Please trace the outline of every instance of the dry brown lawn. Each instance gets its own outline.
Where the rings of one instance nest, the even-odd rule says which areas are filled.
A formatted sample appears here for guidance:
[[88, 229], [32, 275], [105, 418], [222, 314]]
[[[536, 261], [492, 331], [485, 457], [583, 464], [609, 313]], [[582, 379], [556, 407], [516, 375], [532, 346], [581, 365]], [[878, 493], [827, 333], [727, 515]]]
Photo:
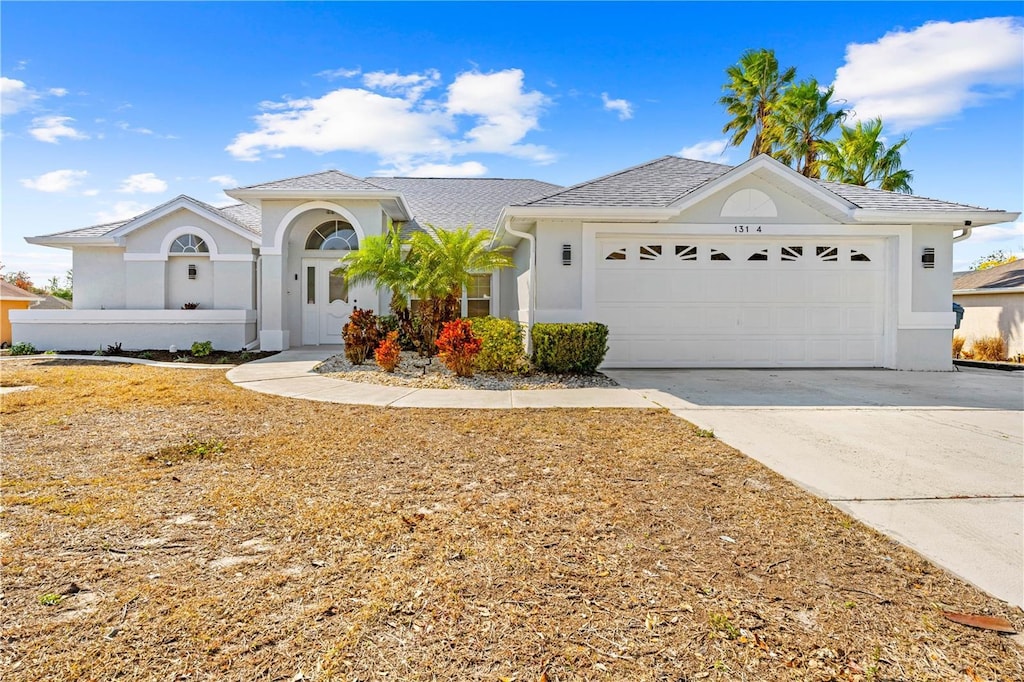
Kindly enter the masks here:
[[947, 622], [941, 609], [1005, 616], [1022, 628], [1024, 613], [987, 596], [664, 411], [612, 410], [426, 411], [323, 404], [261, 395], [231, 386], [221, 372], [44, 360], [3, 362], [2, 383], [40, 387], [2, 398], [2, 619], [0, 674], [4, 680], [686, 680], [1024, 680], [1024, 650], [1010, 637]]

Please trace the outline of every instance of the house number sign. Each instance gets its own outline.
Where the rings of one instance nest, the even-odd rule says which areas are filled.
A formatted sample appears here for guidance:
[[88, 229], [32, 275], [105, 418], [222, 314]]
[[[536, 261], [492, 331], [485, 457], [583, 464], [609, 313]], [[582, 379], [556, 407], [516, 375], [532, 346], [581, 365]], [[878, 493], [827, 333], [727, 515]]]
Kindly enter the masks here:
[[761, 233], [763, 228], [759, 225], [755, 226], [749, 225], [734, 225], [734, 233]]

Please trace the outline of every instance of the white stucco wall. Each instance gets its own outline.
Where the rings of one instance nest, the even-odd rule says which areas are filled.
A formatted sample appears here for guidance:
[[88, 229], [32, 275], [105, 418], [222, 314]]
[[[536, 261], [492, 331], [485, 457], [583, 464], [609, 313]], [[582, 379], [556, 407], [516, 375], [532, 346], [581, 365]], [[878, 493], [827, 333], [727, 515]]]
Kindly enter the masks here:
[[[536, 228], [537, 242], [538, 291], [537, 296], [537, 321], [581, 321], [582, 311], [582, 221], [539, 221]], [[572, 263], [568, 266], [562, 264], [562, 250], [566, 243], [572, 248]]]
[[124, 309], [126, 300], [126, 282], [123, 256], [124, 250], [116, 247], [75, 247], [72, 258], [75, 283], [73, 298], [73, 309]]
[[251, 240], [187, 209], [181, 208], [146, 225], [134, 230], [125, 237], [125, 253], [133, 254], [140, 253], [157, 254], [162, 252], [162, 245], [167, 234], [173, 231], [191, 231], [190, 228], [197, 228], [210, 236], [215, 243], [215, 250], [222, 255], [232, 254], [243, 255], [252, 253], [253, 245]]
[[252, 310], [194, 310], [75, 310], [66, 311], [44, 310], [12, 311], [11, 319], [18, 339], [33, 344], [39, 351], [54, 350], [94, 350], [121, 343], [124, 350], [166, 349], [172, 344], [185, 351], [195, 342], [211, 341], [216, 350], [240, 350], [256, 338], [256, 313]]
[[776, 206], [777, 217], [764, 216], [753, 218], [746, 218], [742, 220], [754, 220], [763, 224], [834, 224], [838, 222], [769, 183], [752, 175], [740, 180], [707, 197], [690, 207], [682, 214], [669, 222], [713, 223], [736, 222], [735, 218], [721, 215], [723, 206], [734, 193], [744, 189], [756, 189], [766, 194]]

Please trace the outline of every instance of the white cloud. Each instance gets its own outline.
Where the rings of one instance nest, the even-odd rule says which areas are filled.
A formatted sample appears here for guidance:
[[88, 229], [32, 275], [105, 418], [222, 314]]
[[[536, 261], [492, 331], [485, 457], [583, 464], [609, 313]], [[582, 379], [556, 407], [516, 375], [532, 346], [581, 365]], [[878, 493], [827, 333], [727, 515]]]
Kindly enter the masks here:
[[386, 92], [398, 94], [412, 101], [419, 100], [425, 92], [440, 84], [441, 76], [437, 70], [429, 68], [426, 72], [403, 75], [397, 73], [375, 72], [366, 73], [363, 77], [364, 86], [374, 90], [382, 90]]
[[121, 186], [117, 191], [123, 193], [159, 193], [165, 191], [168, 186], [166, 182], [158, 177], [153, 173], [138, 173], [130, 176], [123, 180]]
[[448, 88], [446, 109], [449, 114], [475, 116], [477, 125], [465, 133], [466, 142], [457, 145], [467, 152], [486, 152], [504, 154], [526, 158], [542, 163], [554, 161], [554, 155], [538, 145], [520, 144], [520, 140], [537, 127], [540, 114], [549, 101], [547, 97], [538, 91], [523, 92], [524, 71], [517, 69], [508, 69], [503, 71], [486, 74], [471, 72], [460, 74]]
[[3, 115], [14, 114], [29, 106], [40, 96], [28, 87], [25, 82], [0, 76], [0, 111]]
[[394, 168], [377, 170], [375, 174], [382, 176], [429, 177], [480, 177], [486, 175], [488, 168], [477, 161], [468, 161], [456, 164], [434, 163], [427, 163], [419, 165], [402, 165], [396, 164]]
[[339, 78], [350, 78], [359, 75], [362, 70], [358, 68], [352, 69], [339, 68], [337, 69], [320, 71], [314, 75], [325, 78], [328, 80], [333, 80]]
[[139, 202], [133, 201], [116, 202], [109, 210], [100, 211], [95, 214], [96, 219], [101, 223], [115, 222], [132, 218], [146, 211], [151, 207]]
[[33, 118], [33, 128], [28, 129], [31, 135], [40, 141], [57, 144], [62, 137], [70, 139], [87, 139], [89, 135], [79, 132], [68, 124], [76, 119], [65, 116], [56, 115]]
[[82, 195], [90, 197], [96, 196], [100, 194], [100, 189], [91, 188], [82, 192]]
[[48, 92], [51, 95], [58, 97], [63, 97], [68, 94], [68, 90], [65, 88], [50, 88]]
[[422, 100], [423, 92], [440, 84], [440, 74], [432, 69], [420, 74], [372, 72], [364, 77], [365, 88], [339, 88], [320, 97], [262, 103], [255, 131], [239, 133], [226, 149], [237, 158], [250, 161], [291, 147], [319, 154], [336, 151], [351, 151], [375, 154], [387, 165], [417, 167], [431, 163], [449, 164], [453, 156], [484, 152], [519, 156], [543, 163], [554, 158], [544, 147], [522, 143], [523, 138], [538, 127], [539, 116], [548, 99], [540, 92], [523, 90], [523, 72], [517, 68], [488, 74], [463, 72], [449, 85], [443, 100]]
[[624, 99], [613, 99], [609, 97], [608, 93], [602, 92], [601, 96], [605, 110], [617, 112], [619, 120], [627, 120], [633, 118], [632, 103]]
[[35, 178], [23, 179], [19, 182], [25, 187], [46, 193], [58, 193], [65, 192], [78, 185], [88, 176], [88, 172], [83, 170], [61, 169], [42, 174]]
[[967, 107], [978, 106], [993, 98], [1008, 95], [1022, 86], [1021, 72], [1024, 65], [1024, 23], [1013, 17], [995, 17], [963, 22], [931, 22], [911, 31], [894, 30], [873, 43], [847, 45], [845, 64], [836, 71], [835, 99], [848, 101], [859, 119], [880, 117], [896, 131], [907, 130], [953, 117]]
[[239, 184], [235, 178], [229, 175], [217, 175], [209, 178], [209, 181], [220, 185], [223, 187], [237, 187]]
[[684, 158], [707, 161], [723, 162], [723, 155], [728, 145], [728, 140], [724, 139], [702, 141], [690, 146], [684, 147], [678, 154]]

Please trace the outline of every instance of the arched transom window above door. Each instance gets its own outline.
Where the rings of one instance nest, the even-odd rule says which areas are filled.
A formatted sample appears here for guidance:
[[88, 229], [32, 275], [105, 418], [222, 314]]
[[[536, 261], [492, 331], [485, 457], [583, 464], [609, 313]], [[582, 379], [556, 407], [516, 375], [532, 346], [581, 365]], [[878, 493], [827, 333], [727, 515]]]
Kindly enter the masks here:
[[337, 250], [358, 250], [358, 237], [352, 225], [343, 220], [330, 220], [320, 225], [310, 232], [305, 245], [306, 250], [332, 251]]
[[170, 254], [186, 254], [209, 253], [209, 249], [205, 241], [200, 237], [194, 234], [183, 234], [175, 239], [171, 244], [169, 250]]

